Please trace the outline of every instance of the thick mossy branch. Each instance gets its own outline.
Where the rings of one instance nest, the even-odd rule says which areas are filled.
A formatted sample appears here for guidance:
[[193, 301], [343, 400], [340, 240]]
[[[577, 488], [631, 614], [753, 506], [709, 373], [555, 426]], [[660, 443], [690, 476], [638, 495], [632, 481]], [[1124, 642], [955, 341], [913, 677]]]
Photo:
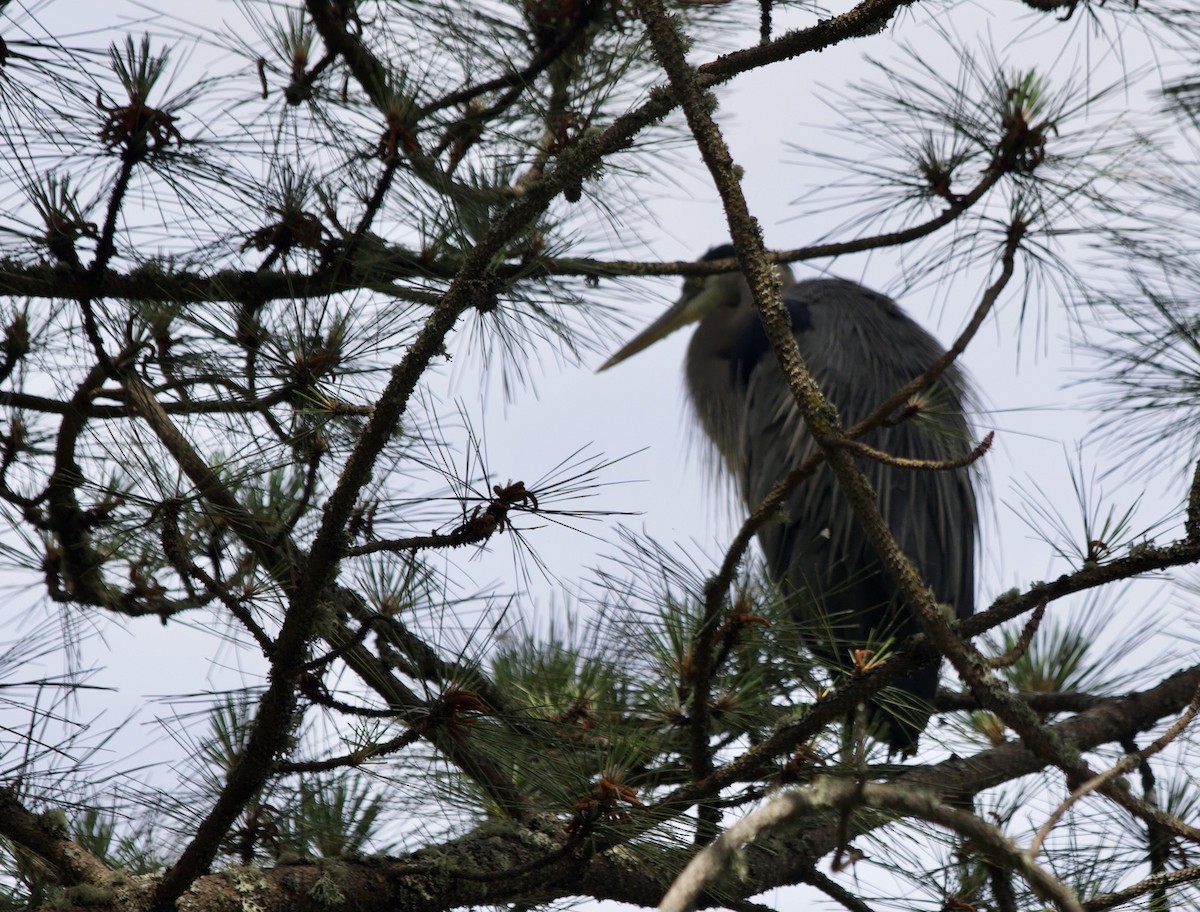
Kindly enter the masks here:
[[[612, 833], [588, 842], [588, 851], [563, 851], [570, 841], [565, 818], [542, 817], [486, 823], [465, 837], [395, 858], [339, 861], [338, 885], [347, 907], [367, 912], [387, 912], [399, 908], [430, 912], [516, 901], [542, 902], [583, 895], [653, 907], [691, 854], [664, 852], [660, 843], [647, 850], [658, 861], [645, 864], [644, 853], [622, 845], [662, 820], [662, 811], [690, 806], [685, 802], [632, 811], [627, 824], [614, 824]], [[757, 840], [742, 852], [738, 881], [749, 895], [810, 880], [813, 866], [837, 847], [844, 834], [837, 810], [803, 816]], [[1200, 666], [1194, 666], [1143, 692], [1105, 700], [1078, 716], [1047, 728], [1085, 750], [1126, 739], [1185, 709], [1200, 685]], [[964, 757], [912, 769], [891, 780], [891, 789], [926, 797], [929, 804], [963, 806], [973, 795], [1042, 770], [1045, 762], [1017, 741]], [[247, 900], [268, 911], [327, 912], [316, 885], [328, 873], [320, 863], [283, 865], [257, 872], [244, 891], [233, 890], [229, 875], [218, 873], [199, 877], [179, 907], [198, 912], [243, 912]], [[115, 889], [115, 907], [126, 912], [149, 912], [152, 897], [144, 880]], [[852, 836], [886, 825], [886, 818], [855, 818]], [[1119, 894], [1126, 900], [1150, 892], [1162, 879], [1140, 883], [1140, 893]], [[15, 839], [20, 833], [0, 822], [0, 834]]]

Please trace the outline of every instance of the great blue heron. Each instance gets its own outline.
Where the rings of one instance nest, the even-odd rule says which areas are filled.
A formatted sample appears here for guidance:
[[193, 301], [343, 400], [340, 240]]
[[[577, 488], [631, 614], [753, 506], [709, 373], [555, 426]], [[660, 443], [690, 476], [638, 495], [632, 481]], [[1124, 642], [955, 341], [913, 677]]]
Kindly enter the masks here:
[[[750, 289], [740, 272], [687, 280], [678, 303], [608, 360], [603, 371], [690, 322], [700, 323], [687, 348], [686, 375], [691, 400], [701, 424], [736, 479], [747, 506], [756, 506], [779, 480], [816, 451], [753, 306]], [[922, 630], [877, 556], [827, 464], [792, 494], [779, 518], [757, 533], [771, 575], [783, 590], [802, 631], [803, 644], [827, 667], [845, 670], [855, 649], [876, 649]], [[848, 426], [868, 416], [892, 393], [929, 367], [944, 349], [889, 298], [842, 278], [795, 281], [783, 267], [784, 299], [799, 348], [812, 375]], [[915, 563], [939, 603], [948, 603], [960, 619], [973, 613], [976, 505], [969, 471], [905, 470], [865, 458], [860, 464], [878, 494], [882, 514], [903, 550]], [[919, 400], [861, 438], [865, 443], [894, 456], [943, 461], [965, 454], [970, 433], [962, 409], [970, 397], [964, 376], [952, 365]], [[871, 705], [867, 724], [884, 735], [891, 750], [910, 755], [928, 721], [939, 669], [931, 664], [896, 681], [887, 696]], [[733, 247], [725, 245], [708, 250], [704, 260], [734, 257]]]

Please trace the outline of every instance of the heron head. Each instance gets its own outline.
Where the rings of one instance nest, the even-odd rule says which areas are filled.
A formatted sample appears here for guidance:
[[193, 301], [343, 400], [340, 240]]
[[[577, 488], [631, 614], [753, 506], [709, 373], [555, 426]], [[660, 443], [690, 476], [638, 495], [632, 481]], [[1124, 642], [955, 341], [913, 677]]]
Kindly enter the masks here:
[[[603, 371], [641, 351], [686, 325], [697, 322], [719, 307], [735, 307], [750, 303], [750, 293], [747, 283], [739, 271], [713, 275], [689, 277], [685, 279], [681, 296], [666, 312], [609, 358], [597, 371]], [[711, 248], [700, 260], [704, 261], [731, 258], [735, 255], [733, 245], [725, 244]]]

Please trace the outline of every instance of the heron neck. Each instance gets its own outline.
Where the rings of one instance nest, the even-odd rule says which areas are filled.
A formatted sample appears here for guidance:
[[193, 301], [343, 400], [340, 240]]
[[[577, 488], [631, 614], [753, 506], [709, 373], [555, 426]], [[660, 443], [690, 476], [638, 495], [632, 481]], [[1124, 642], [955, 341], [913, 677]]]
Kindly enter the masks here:
[[734, 469], [738, 451], [737, 443], [739, 434], [737, 406], [739, 398], [734, 387], [735, 380], [730, 364], [734, 344], [756, 316], [751, 306], [743, 304], [735, 307], [719, 306], [702, 319], [688, 346], [685, 368], [690, 399], [699, 421], [724, 458], [729, 468]]

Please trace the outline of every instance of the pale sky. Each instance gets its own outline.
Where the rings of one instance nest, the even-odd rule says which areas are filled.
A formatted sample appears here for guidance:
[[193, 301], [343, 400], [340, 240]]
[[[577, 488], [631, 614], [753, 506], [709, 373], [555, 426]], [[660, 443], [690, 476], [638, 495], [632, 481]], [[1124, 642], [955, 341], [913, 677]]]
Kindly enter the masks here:
[[[590, 590], [590, 570], [616, 552], [618, 521], [714, 566], [736, 527], [731, 492], [711, 482], [685, 402], [681, 372], [687, 330], [605, 373], [593, 373], [604, 358], [598, 354], [575, 366], [545, 354], [533, 385], [507, 402], [495, 373], [485, 375], [486, 395], [480, 396], [480, 372], [460, 331], [449, 341], [456, 360], [430, 383], [431, 394], [458, 398], [486, 445], [494, 482], [532, 481], [581, 446], [610, 458], [636, 453], [603, 473], [601, 481], [626, 482], [601, 489], [588, 508], [638, 513], [582, 524], [591, 536], [552, 526], [526, 533], [555, 580], [514, 572], [515, 540], [507, 534], [493, 538], [482, 555], [450, 554], [480, 584], [520, 594], [513, 607], [525, 620], [548, 621]], [[855, 152], [824, 129], [845, 113], [821, 102], [868, 73], [863, 54], [895, 60], [900, 43], [915, 42], [929, 65], [953, 78], [959, 66], [945, 41], [932, 35], [924, 19], [932, 14], [962, 41], [991, 47], [1007, 67], [1048, 69], [1056, 78], [1091, 68], [1096, 84], [1156, 62], [1172, 75], [1179, 61], [1137, 28], [1125, 29], [1117, 49], [1082, 22], [1062, 27], [1014, 2], [902, 11], [889, 35], [857, 41], [739, 78], [718, 90], [721, 117], [735, 159], [745, 170], [745, 191], [772, 247], [796, 247], [813, 241], [842, 221], [837, 214], [799, 218], [799, 201], [830, 177], [791, 147], [798, 145]], [[1022, 324], [1017, 280], [963, 359], [986, 408], [973, 419], [979, 435], [996, 430], [996, 445], [984, 462], [991, 492], [984, 497], [977, 605], [982, 609], [1005, 589], [1058, 575], [1068, 566], [1032, 534], [1012, 507], [1021, 501], [1015, 486], [1044, 493], [1079, 528], [1067, 463], [1095, 419], [1071, 384], [1089, 364], [1072, 354], [1070, 341], [1080, 335], [1053, 288], [1033, 302]], [[107, 726], [134, 712], [130, 750], [175, 751], [154, 718], [172, 713], [156, 696], [246, 684], [236, 668], [244, 659], [225, 647], [216, 656], [201, 654], [177, 626], [148, 621], [114, 623], [87, 646], [104, 670], [93, 682], [120, 689], [101, 698]], [[696, 154], [690, 172], [674, 189], [663, 182], [648, 188], [645, 213], [634, 216], [651, 251], [616, 248], [619, 237], [600, 229], [588, 252], [600, 251], [609, 236], [613, 255], [687, 259], [728, 238], [720, 205]], [[906, 311], [947, 344], [974, 308], [986, 276], [978, 272], [958, 276], [950, 293], [941, 273], [897, 298]], [[1186, 489], [1174, 465], [1133, 478], [1119, 472], [1097, 485], [1120, 511], [1145, 494], [1138, 515], [1147, 526], [1164, 515], [1177, 515]], [[825, 270], [891, 294], [898, 290], [896, 258], [886, 254], [798, 266]], [[614, 334], [624, 339], [658, 315], [677, 292], [675, 281], [630, 282], [624, 295], [631, 330]], [[1076, 116], [1079, 125], [1108, 123], [1117, 108], [1151, 111], [1160, 74], [1150, 68], [1111, 101]], [[40, 7], [45, 24], [111, 11], [130, 12], [127, 4], [58, 0]], [[1083, 452], [1089, 474], [1120, 467], [1125, 456], [1117, 447], [1090, 445]], [[776, 12], [776, 29], [811, 22], [811, 16]], [[216, 2], [213, 19], [237, 20], [236, 5]], [[191, 3], [188, 16], [203, 20], [198, 3]], [[1177, 597], [1155, 590], [1162, 605]], [[518, 527], [536, 525], [531, 518], [517, 518]], [[1171, 640], [1193, 631], [1171, 629]]]

